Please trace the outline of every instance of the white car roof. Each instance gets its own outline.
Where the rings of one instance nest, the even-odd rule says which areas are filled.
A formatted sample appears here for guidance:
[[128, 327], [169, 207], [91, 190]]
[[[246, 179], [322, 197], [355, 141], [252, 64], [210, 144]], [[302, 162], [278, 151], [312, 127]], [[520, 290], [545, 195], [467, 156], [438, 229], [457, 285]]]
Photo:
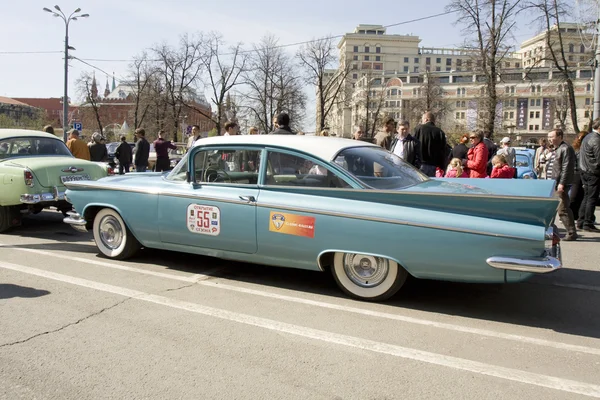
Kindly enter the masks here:
[[283, 147], [289, 149], [302, 151], [327, 161], [331, 161], [335, 155], [343, 149], [354, 147], [362, 147], [366, 146], [377, 147], [376, 145], [366, 142], [342, 138], [316, 136], [294, 135], [234, 135], [232, 136], [217, 136], [199, 139], [194, 143], [194, 147], [199, 146], [228, 144], [236, 144], [243, 145], [248, 144], [255, 145]]

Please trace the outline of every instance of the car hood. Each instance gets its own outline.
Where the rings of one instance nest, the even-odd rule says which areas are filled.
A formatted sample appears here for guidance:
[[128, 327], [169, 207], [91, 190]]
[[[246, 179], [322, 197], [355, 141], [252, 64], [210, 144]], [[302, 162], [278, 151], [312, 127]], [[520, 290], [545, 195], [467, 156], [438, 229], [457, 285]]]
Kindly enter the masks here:
[[[102, 165], [72, 157], [65, 157], [45, 156], [43, 157], [25, 157], [8, 160], [3, 163], [4, 166], [27, 169], [31, 170], [37, 182], [44, 187], [63, 186], [60, 176], [89, 175], [91, 179], [97, 179], [108, 175]], [[71, 173], [71, 169], [77, 170]]]

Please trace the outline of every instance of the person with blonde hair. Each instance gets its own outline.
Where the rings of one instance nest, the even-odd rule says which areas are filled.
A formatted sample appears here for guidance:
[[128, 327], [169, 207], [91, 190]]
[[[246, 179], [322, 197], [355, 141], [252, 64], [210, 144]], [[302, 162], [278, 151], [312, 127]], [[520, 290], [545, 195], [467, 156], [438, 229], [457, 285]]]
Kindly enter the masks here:
[[249, 130], [248, 134], [251, 135], [258, 135], [258, 129], [255, 127], [251, 127]]
[[458, 158], [453, 158], [448, 165], [445, 177], [448, 178], [468, 178], [469, 176], [465, 170], [463, 168], [462, 163], [462, 159]]
[[492, 172], [490, 178], [501, 178], [510, 179], [514, 178], [515, 174], [515, 168], [509, 166], [506, 158], [504, 154], [496, 154], [492, 159], [492, 163], [493, 167]]
[[329, 134], [328, 130], [325, 129], [318, 132], [316, 136], [329, 136]]

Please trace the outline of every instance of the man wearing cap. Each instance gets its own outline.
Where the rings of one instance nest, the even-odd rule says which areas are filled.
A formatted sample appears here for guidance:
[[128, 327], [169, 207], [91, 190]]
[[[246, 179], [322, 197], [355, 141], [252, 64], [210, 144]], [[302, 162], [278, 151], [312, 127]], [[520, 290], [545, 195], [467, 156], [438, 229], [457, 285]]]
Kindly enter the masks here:
[[512, 140], [508, 137], [504, 137], [500, 142], [501, 148], [497, 151], [496, 155], [504, 155], [508, 166], [516, 169], [516, 153], [515, 149], [510, 146]]
[[89, 145], [90, 159], [91, 161], [102, 162], [106, 162], [108, 159], [108, 154], [106, 146], [103, 142], [102, 144], [103, 138], [99, 132], [95, 132], [92, 136], [92, 143], [93, 144]]
[[79, 138], [79, 131], [73, 128], [69, 133], [69, 138], [66, 144], [69, 150], [70, 150], [74, 157], [90, 161], [90, 152], [88, 146], [86, 142]]

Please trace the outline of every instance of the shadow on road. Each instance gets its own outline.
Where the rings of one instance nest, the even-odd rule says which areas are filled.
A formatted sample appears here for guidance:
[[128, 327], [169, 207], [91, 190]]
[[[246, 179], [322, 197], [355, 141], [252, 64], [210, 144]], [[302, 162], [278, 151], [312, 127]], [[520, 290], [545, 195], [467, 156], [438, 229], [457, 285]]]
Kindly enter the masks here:
[[45, 290], [40, 290], [29, 287], [22, 286], [10, 284], [0, 284], [0, 300], [12, 298], [16, 297], [27, 298], [32, 298], [44, 296], [50, 294], [50, 292]]

